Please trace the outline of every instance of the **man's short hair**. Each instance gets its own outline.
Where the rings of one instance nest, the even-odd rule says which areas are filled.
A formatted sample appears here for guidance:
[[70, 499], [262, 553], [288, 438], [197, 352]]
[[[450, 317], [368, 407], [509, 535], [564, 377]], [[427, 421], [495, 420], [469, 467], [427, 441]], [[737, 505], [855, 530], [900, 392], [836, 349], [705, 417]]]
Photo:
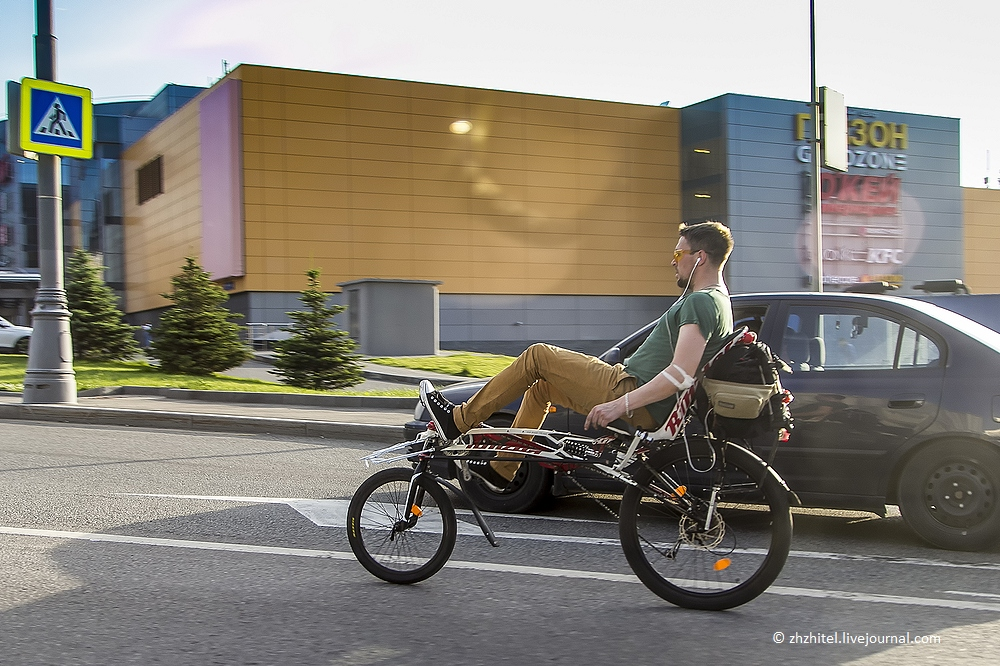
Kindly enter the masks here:
[[732, 234], [728, 227], [717, 221], [708, 221], [692, 224], [682, 223], [679, 228], [680, 236], [687, 240], [691, 250], [696, 251], [700, 250], [705, 251], [712, 263], [721, 267], [727, 260], [734, 246]]

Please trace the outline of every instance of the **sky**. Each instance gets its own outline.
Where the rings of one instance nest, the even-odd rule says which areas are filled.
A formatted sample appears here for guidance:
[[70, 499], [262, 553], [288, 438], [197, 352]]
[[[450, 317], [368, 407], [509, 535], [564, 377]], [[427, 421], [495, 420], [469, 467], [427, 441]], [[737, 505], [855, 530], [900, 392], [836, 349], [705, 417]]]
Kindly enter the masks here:
[[[57, 44], [56, 81], [92, 89], [95, 102], [152, 97], [165, 83], [207, 86], [240, 63], [267, 65], [534, 93], [680, 107], [729, 92], [808, 101], [810, 83], [809, 0], [291, 0], [53, 0]], [[817, 83], [843, 93], [849, 106], [959, 118], [961, 122], [961, 184], [967, 186], [1000, 188], [1000, 50], [1000, 3], [977, 0], [815, 0]], [[0, 82], [33, 75], [34, 0], [0, 0]]]

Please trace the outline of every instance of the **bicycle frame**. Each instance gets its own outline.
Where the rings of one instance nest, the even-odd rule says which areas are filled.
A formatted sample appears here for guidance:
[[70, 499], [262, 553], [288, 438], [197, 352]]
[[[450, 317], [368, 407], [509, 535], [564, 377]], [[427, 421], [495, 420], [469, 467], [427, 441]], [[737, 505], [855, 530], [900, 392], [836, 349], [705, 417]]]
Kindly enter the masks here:
[[[412, 511], [417, 505], [418, 477], [427, 476], [466, 500], [486, 538], [495, 547], [499, 545], [481, 513], [460, 488], [430, 470], [430, 460], [443, 459], [458, 462], [497, 459], [507, 462], [536, 462], [557, 467], [588, 466], [633, 487], [639, 486], [626, 468], [654, 445], [669, 443], [641, 430], [632, 435], [616, 428], [609, 428], [616, 436], [592, 438], [557, 431], [537, 429], [480, 427], [470, 430], [457, 440], [446, 444], [434, 430], [425, 431], [416, 439], [379, 450], [363, 457], [364, 464], [382, 464], [407, 460], [415, 461], [406, 504]], [[661, 473], [658, 478], [666, 487], [666, 491], [646, 487], [642, 489], [663, 495], [683, 513], [691, 512], [695, 508], [685, 496], [685, 487], [667, 475]], [[631, 439], [624, 451], [609, 446], [625, 438]], [[709, 529], [714, 507], [710, 507], [704, 528]], [[408, 522], [414, 519], [412, 513], [407, 515]]]

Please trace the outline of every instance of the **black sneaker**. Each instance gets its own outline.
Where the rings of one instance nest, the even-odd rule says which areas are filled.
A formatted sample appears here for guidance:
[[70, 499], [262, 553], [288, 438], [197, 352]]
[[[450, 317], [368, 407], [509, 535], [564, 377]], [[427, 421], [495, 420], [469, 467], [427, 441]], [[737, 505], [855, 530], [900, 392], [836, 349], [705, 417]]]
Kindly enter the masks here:
[[461, 436], [461, 432], [456, 425], [453, 416], [455, 405], [434, 388], [430, 381], [424, 380], [419, 384], [420, 399], [425, 408], [429, 411], [438, 433], [448, 440], [454, 440]]
[[512, 480], [507, 479], [494, 469], [489, 460], [470, 460], [468, 463], [468, 469], [471, 474], [477, 477], [494, 490], [498, 492], [504, 492], [512, 482]]

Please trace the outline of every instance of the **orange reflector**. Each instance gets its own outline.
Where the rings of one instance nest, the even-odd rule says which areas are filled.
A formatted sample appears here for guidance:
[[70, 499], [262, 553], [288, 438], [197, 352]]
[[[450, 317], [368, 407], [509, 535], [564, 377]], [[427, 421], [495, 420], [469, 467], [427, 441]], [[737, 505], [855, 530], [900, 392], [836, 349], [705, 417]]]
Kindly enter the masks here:
[[721, 571], [726, 569], [730, 566], [732, 562], [729, 558], [723, 558], [719, 560], [714, 564], [714, 569], [717, 571]]
[[681, 485], [677, 487], [676, 494], [679, 498], [680, 497], [684, 496], [686, 493], [686, 486]]
[[548, 413], [554, 413], [557, 411], [557, 407], [550, 405], [548, 409]]
[[422, 512], [420, 508], [416, 505], [412, 505], [411, 510], [412, 514], [418, 517], [418, 518], [422, 516]]

